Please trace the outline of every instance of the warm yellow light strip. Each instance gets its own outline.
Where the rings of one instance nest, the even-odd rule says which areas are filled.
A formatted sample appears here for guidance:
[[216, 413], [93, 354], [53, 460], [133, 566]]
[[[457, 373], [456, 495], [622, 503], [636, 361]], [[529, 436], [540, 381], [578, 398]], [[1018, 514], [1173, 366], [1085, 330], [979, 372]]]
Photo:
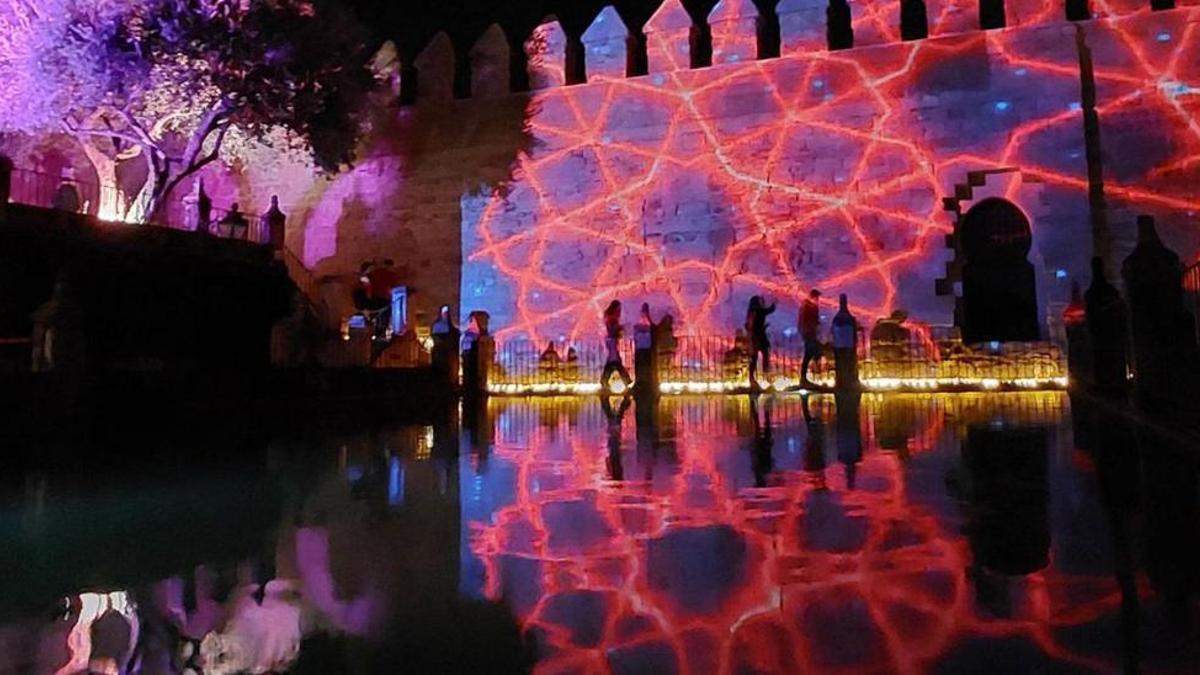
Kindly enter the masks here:
[[[1067, 387], [1068, 381], [1065, 376], [1044, 378], [867, 378], [860, 381], [864, 390], [873, 392], [911, 390], [927, 391], [950, 390], [969, 390], [992, 391], [1004, 388], [1013, 388], [1025, 390], [1062, 389]], [[515, 383], [492, 383], [489, 388], [490, 393], [500, 395], [558, 394], [587, 395], [600, 393], [600, 385], [594, 382], [586, 383], [555, 382], [551, 383], [519, 384]], [[749, 386], [747, 381], [718, 381], [714, 382], [660, 382], [660, 391], [665, 394], [731, 393], [746, 390]], [[799, 382], [793, 379], [779, 377], [765, 387], [765, 391], [791, 391]], [[624, 392], [624, 386], [618, 382], [612, 388], [613, 393], [620, 394]], [[833, 385], [831, 381], [816, 383], [824, 387]]]

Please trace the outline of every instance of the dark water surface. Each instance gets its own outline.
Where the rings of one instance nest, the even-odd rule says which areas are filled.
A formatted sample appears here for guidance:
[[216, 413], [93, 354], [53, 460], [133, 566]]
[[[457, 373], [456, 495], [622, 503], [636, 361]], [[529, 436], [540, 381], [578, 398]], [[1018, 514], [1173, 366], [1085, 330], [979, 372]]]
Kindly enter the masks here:
[[1065, 393], [819, 396], [666, 398], [650, 403], [578, 398], [492, 400], [484, 411], [451, 412], [434, 425], [244, 438], [179, 459], [165, 440], [161, 451], [109, 470], [28, 469], [7, 481], [0, 507], [0, 673], [142, 672], [344, 672], [375, 673], [518, 672], [527, 664], [544, 673], [919, 673], [1200, 672], [1197, 624], [1198, 535], [1196, 454], [1160, 445], [1103, 417], [1076, 425]]

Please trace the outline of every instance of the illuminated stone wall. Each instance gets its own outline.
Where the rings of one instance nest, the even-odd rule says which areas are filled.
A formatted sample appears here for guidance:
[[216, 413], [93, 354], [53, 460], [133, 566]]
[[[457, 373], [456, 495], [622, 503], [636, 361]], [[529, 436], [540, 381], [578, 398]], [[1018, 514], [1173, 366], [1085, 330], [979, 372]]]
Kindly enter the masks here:
[[[727, 333], [739, 325], [749, 296], [760, 292], [782, 301], [775, 329], [795, 325], [796, 300], [813, 285], [832, 297], [843, 291], [865, 316], [903, 308], [929, 323], [952, 323], [953, 298], [933, 292], [953, 254], [944, 243], [954, 221], [941, 202], [974, 171], [1015, 167], [1000, 184], [978, 188], [1016, 202], [1033, 221], [1035, 268], [1043, 317], [1057, 315], [1073, 278], [1087, 282], [1087, 261], [1092, 253], [1076, 27], [1029, 12], [1030, 27], [987, 32], [971, 31], [905, 43], [857, 29], [858, 42], [887, 42], [843, 52], [811, 51], [763, 61], [739, 61], [691, 71], [677, 51], [654, 43], [660, 32], [680, 38], [677, 21], [652, 19], [647, 31], [652, 74], [637, 78], [598, 76], [585, 85], [540, 91], [529, 101], [532, 150], [515, 161], [514, 178], [504, 193], [467, 198], [463, 204], [463, 305], [489, 310], [502, 333], [574, 338], [599, 333], [599, 312], [613, 297], [626, 301], [631, 311], [643, 300], [683, 321], [685, 331]], [[1200, 130], [1194, 118], [1200, 103], [1200, 56], [1193, 38], [1197, 10], [1185, 9], [1081, 23], [1094, 53], [1111, 223], [1120, 257], [1128, 250], [1135, 212], [1158, 214], [1166, 237], [1187, 257], [1196, 253]], [[941, 33], [953, 11], [931, 7], [931, 35]]]
[[[1034, 224], [1033, 262], [1043, 319], [1056, 317], [1073, 278], [1086, 283], [1092, 247], [1076, 27], [1084, 29], [1094, 56], [1114, 257], [1128, 252], [1136, 213], [1156, 214], [1165, 239], [1190, 261], [1200, 249], [1200, 58], [1195, 7], [1152, 13], [1145, 2], [1092, 2], [1097, 21], [1065, 23], [1061, 2], [1015, 0], [1005, 3], [1009, 29], [979, 32], [976, 2], [928, 0], [929, 39], [901, 43], [898, 1], [854, 3], [855, 49], [824, 51], [824, 3], [784, 0], [778, 5], [783, 56], [754, 61], [753, 2], [725, 0], [710, 13], [714, 66], [690, 69], [687, 14], [671, 0], [644, 26], [650, 75], [624, 77], [626, 27], [615, 11], [605, 10], [583, 37], [589, 83], [563, 87], [564, 34], [557, 23], [546, 24], [527, 42], [533, 94], [503, 94], [508, 44], [497, 28], [487, 30], [471, 52], [473, 98], [452, 99], [454, 48], [442, 33], [418, 56], [418, 105], [409, 109], [381, 103], [371, 139], [355, 168], [331, 179], [315, 178], [307, 166], [273, 159], [212, 170], [205, 179], [218, 204], [237, 201], [254, 214], [276, 193], [289, 217], [288, 247], [311, 273], [333, 315], [348, 313], [356, 271], [363, 260], [393, 258], [412, 289], [413, 319], [427, 322], [442, 302], [490, 311], [501, 334], [573, 338], [598, 334], [601, 307], [618, 297], [633, 311], [642, 300], [674, 315], [684, 332], [727, 334], [740, 324], [747, 299], [758, 292], [781, 301], [772, 326], [778, 331], [795, 325], [796, 300], [814, 285], [831, 301], [843, 291], [864, 318], [903, 308], [927, 323], [951, 324], [955, 297], [934, 293], [955, 254], [945, 244], [955, 219], [942, 205], [973, 172], [1007, 168], [973, 193], [1010, 198]], [[952, 273], [942, 289], [955, 292]]]

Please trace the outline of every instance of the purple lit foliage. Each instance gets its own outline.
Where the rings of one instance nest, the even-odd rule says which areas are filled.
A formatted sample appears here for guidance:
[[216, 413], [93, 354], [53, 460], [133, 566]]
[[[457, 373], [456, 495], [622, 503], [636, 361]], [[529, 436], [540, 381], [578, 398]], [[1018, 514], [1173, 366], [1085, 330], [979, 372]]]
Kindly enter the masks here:
[[39, 135], [62, 130], [76, 139], [95, 166], [101, 182], [115, 184], [116, 165], [141, 158], [149, 176], [138, 195], [118, 208], [117, 216], [152, 220], [168, 196], [186, 178], [242, 145], [282, 142], [309, 150], [315, 165], [330, 172], [349, 162], [362, 130], [365, 99], [374, 83], [368, 64], [371, 56], [359, 26], [331, 0], [315, 3], [292, 0], [4, 0], [0, 7], [0, 131]]

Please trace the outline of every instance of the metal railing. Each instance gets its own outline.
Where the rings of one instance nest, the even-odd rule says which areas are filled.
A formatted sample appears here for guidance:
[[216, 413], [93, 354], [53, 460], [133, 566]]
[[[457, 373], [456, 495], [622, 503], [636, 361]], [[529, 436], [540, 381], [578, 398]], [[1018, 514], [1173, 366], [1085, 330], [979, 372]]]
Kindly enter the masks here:
[[[1066, 366], [1062, 348], [1052, 342], [1012, 342], [965, 345], [954, 327], [915, 327], [899, 339], [870, 338], [863, 330], [858, 335], [859, 380], [873, 388], [948, 388], [958, 386], [998, 387], [1003, 386], [1033, 387], [1065, 384]], [[547, 343], [537, 343], [525, 338], [498, 339], [491, 380], [497, 391], [549, 390], [571, 385], [598, 385], [607, 354], [603, 338], [552, 341], [552, 354]], [[688, 391], [720, 391], [749, 386], [749, 346], [732, 336], [676, 336], [672, 348], [659, 348], [657, 364], [660, 384]], [[798, 383], [804, 348], [799, 336], [782, 336], [772, 339], [770, 374], [759, 379], [775, 386], [792, 386]], [[810, 378], [817, 383], [832, 384], [834, 377], [833, 349], [826, 343], [821, 358], [810, 367]], [[634, 374], [634, 341], [624, 339], [619, 346], [625, 366]]]
[[1198, 339], [1200, 339], [1200, 261], [1186, 268], [1182, 278], [1182, 287], [1188, 310], [1191, 312]]
[[[84, 181], [26, 169], [13, 169], [10, 174], [10, 203], [78, 213], [113, 222], [140, 222], [148, 206], [148, 199], [144, 197], [130, 197], [116, 186]], [[201, 220], [196, 198], [191, 195], [172, 195], [162, 204], [150, 225], [185, 231], [201, 230]], [[269, 243], [269, 233], [259, 217], [253, 214], [241, 213], [246, 222], [244, 228], [232, 228], [223, 225], [231, 210], [212, 205], [207, 226], [208, 234], [215, 237], [240, 239], [261, 244]]]

